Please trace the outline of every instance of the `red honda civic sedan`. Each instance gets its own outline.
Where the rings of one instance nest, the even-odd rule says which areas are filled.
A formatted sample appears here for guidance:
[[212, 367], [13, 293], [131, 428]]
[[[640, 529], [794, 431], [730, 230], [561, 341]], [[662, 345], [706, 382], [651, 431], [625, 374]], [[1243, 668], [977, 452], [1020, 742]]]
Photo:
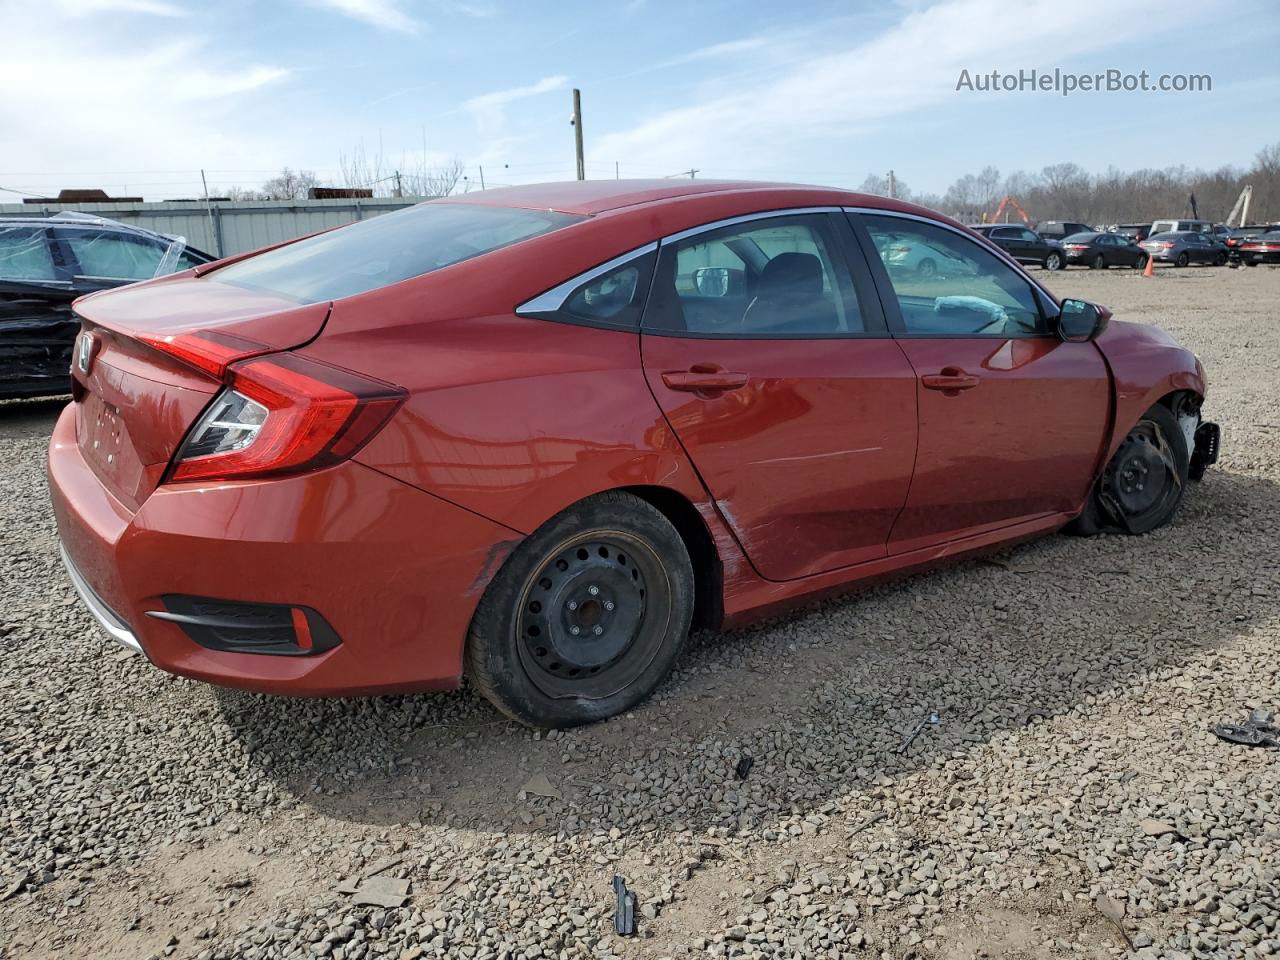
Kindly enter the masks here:
[[1170, 520], [1188, 484], [1217, 458], [1218, 428], [1199, 417], [1206, 386], [1199, 360], [1157, 328], [1114, 321], [1101, 306], [1056, 298], [999, 249], [947, 218], [902, 202], [816, 187], [719, 182], [621, 181], [518, 187], [438, 200], [269, 249], [79, 300], [73, 400], [59, 419], [49, 448], [49, 482], [66, 564], [78, 592], [109, 633], [167, 671], [219, 684], [279, 694], [345, 695], [450, 689], [466, 674], [505, 713], [530, 725], [565, 726], [607, 717], [642, 701], [669, 671], [692, 625], [719, 629], [832, 592], [1056, 530], [1146, 532]]

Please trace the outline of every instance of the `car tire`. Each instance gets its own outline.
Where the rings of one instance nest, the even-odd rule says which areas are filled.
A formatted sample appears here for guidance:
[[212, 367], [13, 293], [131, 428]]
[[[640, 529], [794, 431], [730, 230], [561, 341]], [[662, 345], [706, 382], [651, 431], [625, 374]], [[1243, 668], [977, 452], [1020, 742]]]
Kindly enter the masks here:
[[640, 498], [625, 492], [610, 492], [588, 498], [554, 516], [515, 548], [486, 590], [473, 617], [466, 648], [466, 673], [482, 694], [507, 716], [529, 726], [559, 728], [591, 723], [628, 710], [647, 698], [668, 674], [688, 635], [694, 604], [694, 580], [691, 559], [677, 530], [661, 512]]
[[1245, 261], [1246, 265], [1250, 267], [1255, 267], [1258, 265], [1258, 261], [1252, 260], [1248, 260], [1250, 261]]
[[1043, 269], [1050, 271], [1058, 271], [1063, 267], [1061, 255], [1056, 252], [1050, 252], [1045, 258], [1042, 264]]
[[1188, 266], [1189, 262], [1189, 255], [1184, 251], [1178, 255], [1175, 261], [1175, 266], [1180, 268]]
[[1138, 270], [1145, 270], [1149, 259], [1147, 256], [1139, 256], [1133, 265], [1133, 269]]
[[919, 276], [923, 278], [931, 278], [937, 275], [937, 266], [934, 260], [930, 258], [924, 258], [917, 266], [916, 271]]
[[1225, 265], [1228, 261], [1228, 255], [1225, 253], [1219, 253], [1215, 259], [1214, 265], [1220, 267]]
[[1191, 459], [1185, 436], [1172, 412], [1162, 404], [1157, 404], [1145, 413], [1128, 433], [1098, 478], [1082, 513], [1065, 528], [1067, 532], [1079, 535], [1091, 535], [1104, 532], [1138, 535], [1152, 531], [1169, 522], [1179, 508], [1188, 480]]
[[1089, 264], [1090, 269], [1100, 270], [1101, 269], [1106, 269], [1107, 265], [1103, 254], [1099, 253], [1093, 257]]

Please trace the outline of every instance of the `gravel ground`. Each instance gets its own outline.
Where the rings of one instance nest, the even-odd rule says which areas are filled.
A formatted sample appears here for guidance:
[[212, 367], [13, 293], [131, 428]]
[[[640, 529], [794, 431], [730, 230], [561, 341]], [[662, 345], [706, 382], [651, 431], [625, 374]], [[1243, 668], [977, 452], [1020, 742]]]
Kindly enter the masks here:
[[[1212, 379], [1208, 413], [1224, 425], [1224, 460], [1188, 498], [1174, 525], [1144, 538], [1050, 538], [737, 633], [698, 637], [658, 697], [630, 715], [586, 729], [546, 736], [510, 724], [470, 693], [339, 702], [288, 701], [219, 690], [162, 674], [103, 639], [75, 598], [60, 569], [41, 465], [56, 402], [0, 403], [0, 759], [0, 957], [394, 958], [781, 957], [1261, 957], [1280, 953], [1280, 752], [1225, 745], [1206, 728], [1280, 702], [1280, 407], [1279, 270], [1165, 269], [1148, 281], [1127, 270], [1052, 276], [1053, 289], [1111, 304], [1123, 318], [1160, 323], [1201, 355]], [[611, 926], [615, 871], [638, 893], [638, 937], [617, 938]], [[386, 888], [409, 884], [405, 906], [362, 905], [348, 890], [374, 872]], [[898, 752], [905, 735], [932, 715], [907, 751]], [[745, 756], [755, 761], [744, 781], [734, 771]]]

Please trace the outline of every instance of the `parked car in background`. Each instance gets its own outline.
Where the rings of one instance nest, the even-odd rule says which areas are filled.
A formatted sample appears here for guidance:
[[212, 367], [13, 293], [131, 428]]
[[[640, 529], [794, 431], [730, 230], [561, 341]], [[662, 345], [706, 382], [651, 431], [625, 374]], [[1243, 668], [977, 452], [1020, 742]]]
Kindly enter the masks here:
[[1068, 264], [1083, 264], [1092, 269], [1103, 269], [1114, 266], [1141, 268], [1146, 266], [1148, 255], [1143, 248], [1117, 233], [1085, 232], [1066, 237], [1062, 244]]
[[950, 277], [969, 275], [972, 268], [970, 263], [956, 256], [947, 248], [934, 245], [913, 236], [888, 232], [877, 237], [876, 243], [887, 269], [896, 274], [901, 273], [914, 275], [922, 279], [930, 279], [937, 276]]
[[81, 295], [179, 271], [211, 261], [213, 257], [186, 245], [184, 238], [166, 236], [97, 217], [66, 213], [47, 218], [0, 217], [0, 398], [55, 395], [70, 392], [69, 370], [73, 343], [80, 323], [72, 314], [70, 303]]
[[1047, 270], [1055, 271], [1064, 267], [1065, 259], [1062, 246], [1056, 241], [1045, 238], [1025, 227], [1009, 224], [976, 224], [969, 227], [995, 244], [1020, 263], [1038, 265]]
[[1139, 243], [1147, 238], [1150, 234], [1150, 223], [1142, 224], [1121, 224], [1116, 226], [1113, 232], [1126, 237], [1132, 242]]
[[1180, 232], [1190, 232], [1206, 234], [1213, 232], [1214, 226], [1213, 222], [1196, 219], [1166, 219], [1153, 221], [1150, 226], [1148, 237], [1161, 233]]
[[1280, 263], [1280, 230], [1273, 230], [1256, 237], [1244, 240], [1237, 249], [1242, 262], [1249, 266], [1256, 266], [1261, 263]]
[[1181, 268], [1193, 263], [1219, 265], [1227, 264], [1229, 257], [1228, 249], [1225, 244], [1203, 233], [1182, 231], [1154, 234], [1139, 246], [1159, 262], [1169, 262]]
[[1060, 241], [1066, 237], [1075, 234], [1093, 231], [1093, 226], [1078, 222], [1048, 220], [1037, 223], [1036, 232], [1046, 239], [1051, 239]]
[[[953, 220], [902, 202], [827, 188], [706, 181], [600, 181], [495, 188], [417, 205], [218, 265], [203, 273], [83, 297], [73, 396], [50, 438], [47, 475], [64, 561], [80, 596], [110, 634], [162, 669], [208, 682], [284, 695], [355, 695], [456, 688], [464, 675], [506, 714], [530, 725], [560, 727], [600, 720], [642, 702], [672, 669], [692, 625], [719, 630], [856, 585], [1059, 530], [1140, 534], [1165, 524], [1216, 454], [1218, 429], [1200, 418], [1207, 381], [1197, 357], [1153, 325], [1115, 321], [1104, 307], [1054, 296], [1034, 277]], [[893, 267], [904, 245], [965, 266], [950, 276]], [[1094, 564], [1100, 551], [1080, 551], [1066, 567]]]

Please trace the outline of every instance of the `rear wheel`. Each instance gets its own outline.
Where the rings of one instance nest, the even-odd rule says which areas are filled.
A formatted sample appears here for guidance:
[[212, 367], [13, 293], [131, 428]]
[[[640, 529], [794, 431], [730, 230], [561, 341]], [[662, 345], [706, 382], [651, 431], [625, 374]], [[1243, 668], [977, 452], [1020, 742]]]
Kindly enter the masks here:
[[1099, 478], [1085, 510], [1068, 528], [1070, 532], [1089, 534], [1106, 531], [1142, 535], [1161, 526], [1172, 518], [1181, 502], [1189, 474], [1190, 458], [1185, 436], [1171, 411], [1158, 403], [1143, 415], [1126, 436]]
[[1189, 264], [1189, 257], [1188, 253], [1184, 251], [1178, 255], [1175, 261], [1175, 265], [1180, 268], [1185, 267]]
[[1103, 254], [1099, 253], [1093, 257], [1089, 265], [1091, 269], [1105, 269], [1107, 265]]
[[1215, 259], [1214, 264], [1216, 266], [1222, 266], [1226, 264], [1228, 260], [1228, 255], [1224, 252], [1220, 252]]
[[473, 618], [467, 646], [467, 672], [483, 694], [504, 713], [531, 726], [564, 727], [597, 721], [627, 710], [649, 696], [670, 669], [688, 634], [694, 599], [692, 564], [677, 531], [658, 510], [634, 495], [617, 492], [593, 496], [555, 516], [515, 549], [488, 588]]
[[1054, 271], [1061, 269], [1062, 265], [1062, 260], [1061, 255], [1056, 252], [1051, 252], [1046, 256], [1042, 265], [1045, 270]]
[[1134, 269], [1141, 270], [1145, 270], [1149, 258], [1146, 256], [1140, 256], [1135, 262]]

